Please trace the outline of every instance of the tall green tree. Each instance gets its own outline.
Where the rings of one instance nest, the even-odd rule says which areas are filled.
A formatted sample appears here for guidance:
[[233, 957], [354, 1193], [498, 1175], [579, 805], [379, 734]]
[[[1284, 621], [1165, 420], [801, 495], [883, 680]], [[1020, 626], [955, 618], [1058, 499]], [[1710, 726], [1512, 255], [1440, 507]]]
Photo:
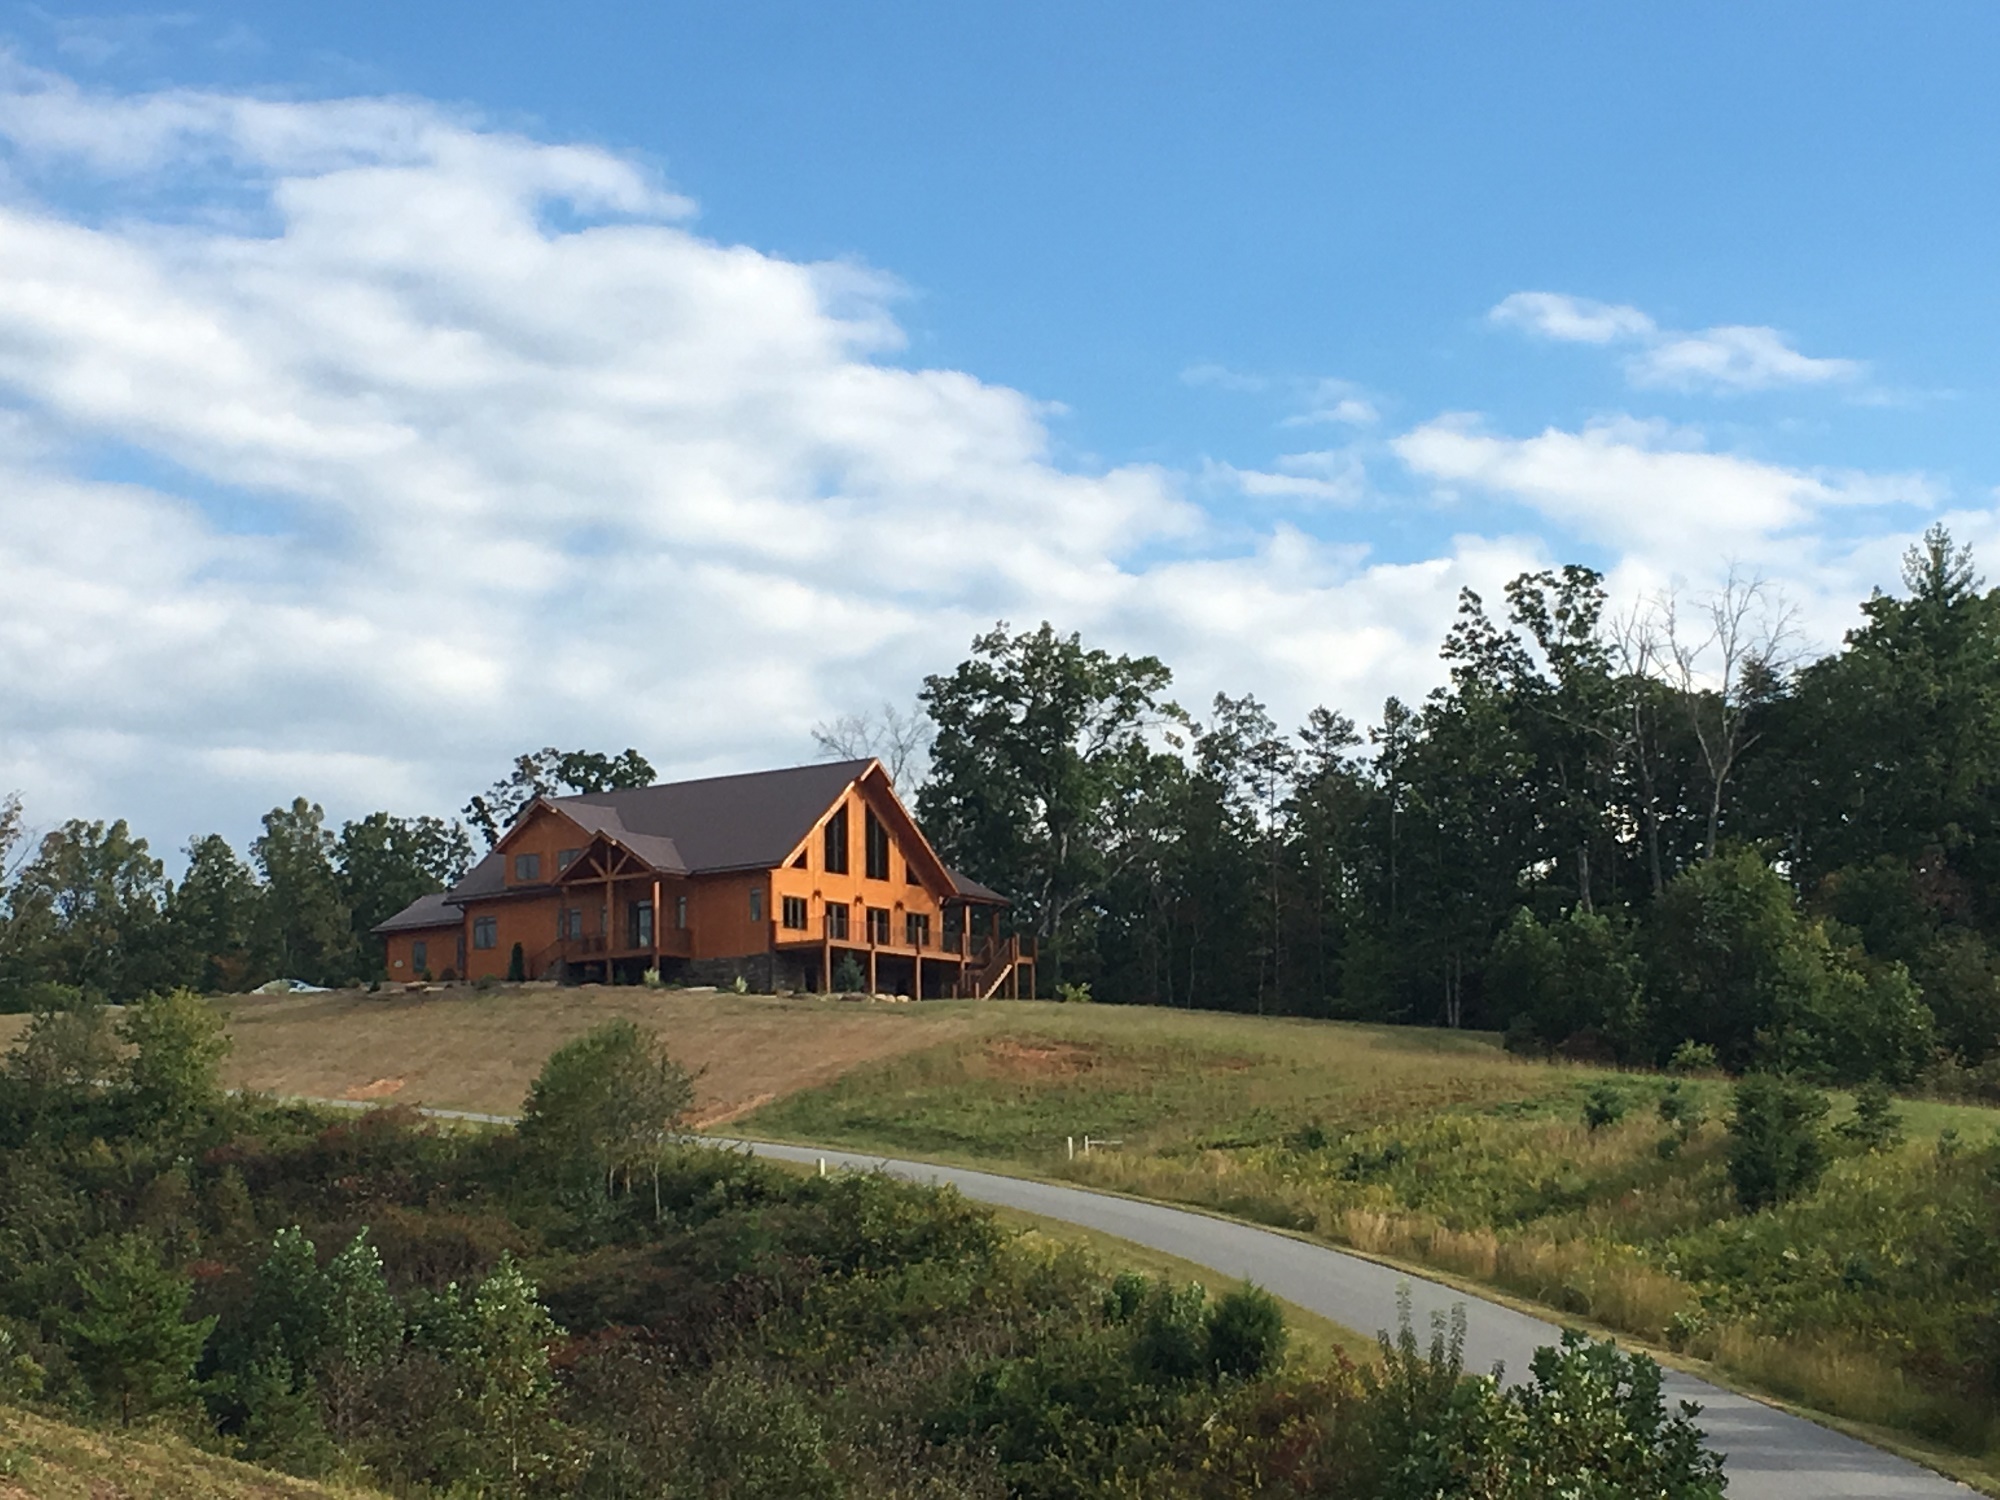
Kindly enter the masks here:
[[1935, 895], [1946, 902], [1961, 890], [1985, 923], [2000, 919], [1991, 899], [2000, 883], [2000, 590], [1985, 590], [1969, 554], [1940, 523], [1903, 560], [1903, 598], [1877, 593], [1862, 605], [1864, 624], [1847, 635], [1845, 648], [1800, 672], [1786, 724], [1792, 805], [1786, 808], [1806, 881], [1889, 854], [1916, 867], [1934, 853], [1966, 886], [1940, 879]]
[[936, 728], [931, 775], [918, 800], [926, 828], [951, 861], [1014, 897], [1020, 916], [1052, 946], [1053, 977], [1060, 977], [1063, 946], [1085, 915], [1085, 907], [1142, 849], [1138, 801], [1161, 752], [1148, 739], [1149, 732], [1179, 716], [1163, 696], [1172, 676], [1158, 658], [1109, 654], [1044, 624], [1016, 636], [1003, 625], [974, 639], [971, 656], [950, 674], [928, 676], [920, 697]]
[[161, 920], [166, 890], [163, 866], [122, 819], [111, 822], [72, 820], [44, 837], [34, 857], [22, 868], [10, 896], [11, 944], [26, 977], [88, 989], [116, 1001], [133, 997], [160, 980]]
[[580, 794], [651, 785], [657, 776], [651, 764], [631, 747], [616, 755], [581, 750], [563, 751], [551, 746], [518, 756], [511, 773], [471, 799], [462, 812], [468, 823], [482, 834], [490, 849], [525, 807], [537, 797], [566, 793]]
[[263, 879], [264, 893], [259, 925], [261, 943], [282, 975], [317, 983], [338, 983], [351, 977], [360, 963], [335, 861], [338, 841], [326, 827], [324, 809], [300, 796], [289, 807], [273, 809], [262, 818], [264, 833], [253, 843], [253, 854]]
[[464, 825], [429, 816], [405, 818], [380, 811], [342, 825], [334, 856], [340, 879], [342, 897], [349, 910], [357, 943], [367, 952], [373, 952], [372, 928], [424, 895], [444, 890], [464, 874], [473, 853]]
[[165, 907], [166, 945], [173, 956], [174, 976], [182, 983], [209, 993], [244, 989], [267, 977], [256, 949], [259, 909], [263, 894], [252, 872], [220, 834], [210, 834], [192, 839], [187, 847], [188, 863], [180, 883], [172, 890]]

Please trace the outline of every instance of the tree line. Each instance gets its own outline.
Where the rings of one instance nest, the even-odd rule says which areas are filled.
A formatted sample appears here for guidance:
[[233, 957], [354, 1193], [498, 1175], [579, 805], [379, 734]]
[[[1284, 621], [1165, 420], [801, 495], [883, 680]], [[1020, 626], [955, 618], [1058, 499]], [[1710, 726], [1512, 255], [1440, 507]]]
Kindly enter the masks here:
[[655, 771], [634, 749], [617, 755], [547, 748], [518, 756], [510, 773], [470, 800], [457, 819], [376, 812], [332, 827], [322, 806], [302, 796], [265, 814], [244, 858], [218, 833], [195, 836], [185, 845], [185, 871], [177, 882], [126, 821], [70, 820], [37, 839], [25, 838], [19, 797], [0, 798], [0, 1009], [26, 1010], [45, 1002], [48, 986], [119, 1002], [183, 987], [209, 992], [245, 990], [278, 976], [331, 986], [382, 977], [382, 945], [371, 929], [425, 894], [442, 891], [464, 875], [473, 858], [475, 833], [490, 847], [533, 797], [647, 785]]
[[[1802, 660], [1782, 607], [1759, 582], [1734, 578], [1712, 596], [1613, 612], [1601, 576], [1580, 565], [1520, 574], [1495, 606], [1467, 590], [1441, 649], [1449, 680], [1418, 704], [1389, 699], [1371, 729], [1328, 707], [1287, 733], [1254, 695], [1218, 695], [1199, 717], [1173, 702], [1171, 669], [1156, 657], [1113, 654], [1053, 628], [982, 633], [956, 669], [926, 678], [914, 715], [851, 716], [814, 731], [826, 752], [883, 751], [946, 859], [1013, 898], [1013, 921], [1043, 940], [1042, 983], [1113, 1001], [1506, 1030], [1515, 1046], [1654, 1064], [1693, 1044], [1733, 1070], [1769, 1068], [1907, 1083], [1926, 1071], [1974, 1079], [2000, 1048], [2000, 600], [1941, 526], [1905, 556], [1902, 592], [1873, 594], [1838, 651]], [[270, 812], [246, 862], [216, 835], [195, 839], [176, 885], [125, 824], [69, 823], [39, 841], [0, 894], [0, 993], [51, 981], [121, 998], [171, 987], [238, 988], [274, 973], [325, 983], [380, 974], [372, 926], [423, 892], [440, 889], [539, 792], [645, 785], [654, 774], [642, 756], [549, 749], [527, 755], [455, 820], [375, 814], [334, 830], [305, 798]], [[0, 824], [0, 847], [19, 834], [18, 803]]]
[[1507, 1030], [1516, 1046], [1659, 1064], [1690, 1043], [1729, 1066], [1908, 1081], [1930, 1068], [1976, 1069], [2000, 1048], [2000, 590], [1986, 590], [1966, 549], [1936, 526], [1905, 556], [1901, 594], [1874, 593], [1838, 651], [1801, 661], [1785, 609], [1760, 582], [1738, 578], [1693, 603], [1664, 598], [1617, 616], [1599, 574], [1581, 565], [1520, 574], [1496, 607], [1468, 589], [1441, 649], [1449, 680], [1417, 705], [1390, 698], [1371, 730], [1326, 707], [1287, 734], [1254, 696], [1219, 695], [1199, 718], [1172, 702], [1170, 669], [1154, 656], [1113, 655], [1051, 629], [987, 632], [955, 671], [927, 678], [920, 696], [934, 736], [917, 803], [926, 829], [953, 863], [1015, 897], [1017, 919], [1043, 938], [1045, 983], [1085, 984], [1102, 1000]]

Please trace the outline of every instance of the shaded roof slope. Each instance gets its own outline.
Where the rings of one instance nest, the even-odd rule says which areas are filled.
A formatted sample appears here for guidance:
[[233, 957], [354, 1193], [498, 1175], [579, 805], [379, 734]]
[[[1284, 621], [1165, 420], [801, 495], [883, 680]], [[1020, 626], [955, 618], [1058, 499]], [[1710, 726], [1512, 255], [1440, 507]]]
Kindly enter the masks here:
[[371, 931], [378, 933], [401, 930], [446, 926], [457, 927], [462, 920], [462, 912], [458, 905], [448, 903], [447, 893], [434, 893], [422, 896], [401, 911], [373, 927]]

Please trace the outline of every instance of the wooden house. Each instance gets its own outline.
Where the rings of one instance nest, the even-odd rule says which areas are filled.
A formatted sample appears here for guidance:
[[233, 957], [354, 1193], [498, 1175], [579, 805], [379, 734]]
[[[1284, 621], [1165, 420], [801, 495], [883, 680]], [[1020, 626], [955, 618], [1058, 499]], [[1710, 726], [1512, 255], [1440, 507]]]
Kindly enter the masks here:
[[947, 869], [903, 805], [878, 760], [865, 759], [579, 795], [538, 798], [523, 810], [492, 851], [449, 891], [421, 899], [379, 926], [390, 979], [507, 977], [518, 946], [526, 977], [635, 982], [650, 968], [671, 982], [732, 984], [740, 977], [753, 989], [830, 990], [850, 957], [869, 990], [919, 998], [1033, 993], [1034, 948], [1001, 931], [1004, 897]]

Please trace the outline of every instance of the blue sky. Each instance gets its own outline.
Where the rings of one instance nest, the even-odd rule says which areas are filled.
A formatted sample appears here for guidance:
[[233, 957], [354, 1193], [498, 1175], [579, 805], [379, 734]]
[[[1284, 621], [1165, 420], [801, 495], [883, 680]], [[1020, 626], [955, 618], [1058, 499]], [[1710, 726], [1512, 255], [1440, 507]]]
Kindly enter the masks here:
[[[1623, 603], [1713, 589], [1731, 565], [1769, 578], [1815, 645], [1829, 645], [1914, 532], [1940, 514], [1977, 545], [1993, 527], [1995, 31], [1991, 7], [1464, 5], [257, 5], [139, 15], [21, 6], [0, 13], [12, 55], [0, 272], [38, 290], [0, 299], [0, 404], [20, 507], [108, 506], [128, 536], [166, 529], [119, 570], [15, 530], [38, 612], [0, 640], [18, 714], [0, 722], [0, 782], [21, 785], [39, 818], [131, 812], [166, 846], [301, 789], [344, 811], [453, 805], [517, 749], [551, 740], [641, 744], [660, 766], [696, 772], [797, 758], [813, 719], [907, 695], [984, 621], [1041, 617], [1176, 664], [1184, 698], [1254, 689], [1289, 718], [1324, 700], [1367, 720], [1385, 692], [1422, 693], [1456, 589], [1569, 558], [1604, 567]], [[372, 234], [475, 187], [527, 215], [550, 260], [510, 282], [513, 221], [471, 212], [382, 248]], [[469, 339], [522, 358], [524, 299], [579, 341], [476, 376], [440, 352]], [[568, 458], [505, 451], [524, 421], [558, 413]], [[27, 666], [35, 629], [58, 632], [71, 678], [52, 690]], [[853, 560], [854, 540], [890, 531], [906, 544], [895, 573]], [[220, 330], [227, 357], [188, 354], [193, 328]], [[178, 355], [125, 332], [160, 316]], [[625, 321], [619, 296], [688, 313]]]

